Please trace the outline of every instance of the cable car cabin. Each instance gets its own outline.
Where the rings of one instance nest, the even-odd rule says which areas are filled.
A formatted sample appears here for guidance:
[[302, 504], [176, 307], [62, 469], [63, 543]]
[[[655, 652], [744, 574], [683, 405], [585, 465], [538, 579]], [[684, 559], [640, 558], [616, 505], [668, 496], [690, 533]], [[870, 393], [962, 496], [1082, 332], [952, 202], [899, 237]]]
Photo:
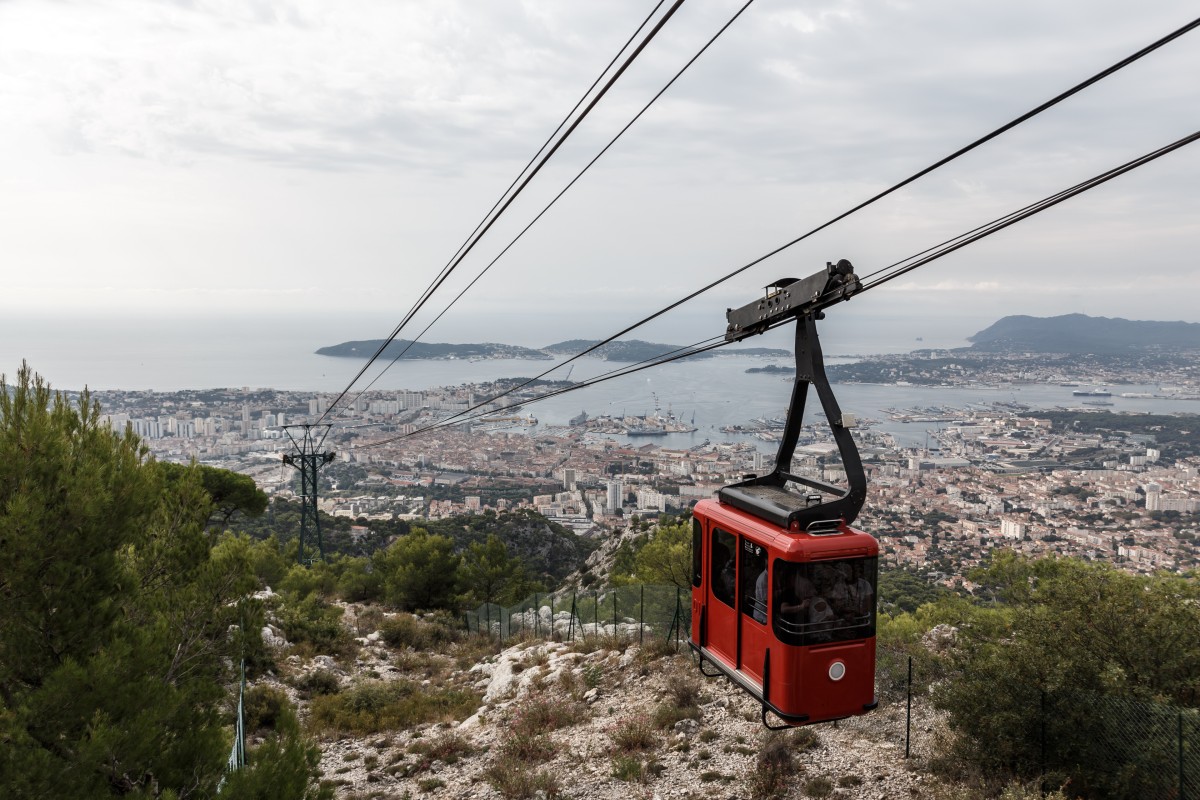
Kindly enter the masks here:
[[[700, 500], [693, 510], [693, 574], [691, 647], [698, 653], [702, 672], [709, 663], [761, 703], [764, 725], [769, 710], [790, 726], [829, 721], [865, 713], [876, 707], [874, 686], [878, 544], [872, 536], [850, 527], [866, 499], [866, 475], [850, 431], [855, 419], [841, 412], [827, 379], [815, 323], [825, 306], [850, 297], [860, 286], [849, 261], [843, 261], [803, 280], [786, 279], [771, 285], [765, 298], [728, 313], [727, 340], [737, 341], [793, 319], [796, 323], [796, 378], [774, 470], [722, 488], [715, 499]], [[847, 489], [790, 473], [809, 386], [815, 386], [847, 478]]]
[[765, 716], [767, 708], [791, 726], [828, 721], [864, 713], [876, 707], [874, 685], [878, 543], [873, 538], [838, 521], [820, 530], [789, 531], [729, 505], [704, 499], [693, 510], [693, 579], [691, 644], [698, 654], [763, 704]]

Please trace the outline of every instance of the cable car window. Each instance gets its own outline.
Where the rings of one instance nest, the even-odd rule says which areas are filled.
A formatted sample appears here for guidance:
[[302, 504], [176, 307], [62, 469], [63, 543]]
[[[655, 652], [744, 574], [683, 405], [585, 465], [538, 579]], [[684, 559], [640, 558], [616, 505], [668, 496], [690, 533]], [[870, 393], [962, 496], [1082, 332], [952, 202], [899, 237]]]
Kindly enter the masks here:
[[741, 563], [739, 573], [741, 577], [741, 607], [742, 613], [763, 624], [767, 623], [767, 610], [768, 564], [766, 548], [748, 539], [742, 538], [740, 551]]
[[735, 602], [735, 570], [736, 538], [730, 533], [714, 528], [712, 532], [712, 551], [710, 561], [711, 568], [710, 581], [713, 595], [722, 602], [732, 607]]
[[698, 519], [693, 518], [692, 546], [692, 585], [698, 588], [701, 584], [702, 576], [702, 525]]
[[875, 611], [877, 591], [877, 557], [798, 563], [777, 559], [774, 563], [775, 584], [772, 603], [775, 611], [773, 625], [777, 637], [786, 644], [808, 645], [865, 638], [875, 635], [876, 622]]

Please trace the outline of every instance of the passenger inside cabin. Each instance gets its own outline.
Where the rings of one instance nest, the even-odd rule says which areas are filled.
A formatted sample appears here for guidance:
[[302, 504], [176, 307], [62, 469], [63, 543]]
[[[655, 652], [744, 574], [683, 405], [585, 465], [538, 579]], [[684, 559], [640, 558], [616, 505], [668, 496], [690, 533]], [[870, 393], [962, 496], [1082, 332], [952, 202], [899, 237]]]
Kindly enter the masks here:
[[783, 587], [779, 609], [780, 614], [787, 620], [795, 625], [801, 625], [808, 622], [812, 604], [817, 595], [816, 589], [813, 584], [803, 573], [802, 569], [796, 568], [793, 572], [793, 579], [790, 586]]

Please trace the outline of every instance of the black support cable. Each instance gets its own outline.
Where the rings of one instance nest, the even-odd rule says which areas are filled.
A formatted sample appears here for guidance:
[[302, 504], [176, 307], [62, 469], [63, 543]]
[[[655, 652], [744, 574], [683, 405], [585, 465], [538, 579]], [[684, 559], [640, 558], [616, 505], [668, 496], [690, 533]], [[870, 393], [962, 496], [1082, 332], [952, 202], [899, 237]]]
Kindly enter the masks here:
[[[727, 345], [722, 336], [713, 337], [632, 363], [568, 386], [552, 390], [544, 394], [522, 400], [516, 405], [527, 405], [640, 371], [649, 368], [692, 356]], [[359, 449], [381, 446], [433, 430], [465, 424], [478, 420], [485, 420], [490, 416], [516, 407], [508, 406], [476, 414], [465, 418], [461, 417], [511, 393], [514, 389], [503, 392], [449, 417], [412, 432], [380, 441], [362, 445]]]
[[[416, 337], [407, 344], [404, 348], [361, 392], [367, 392], [378, 379], [400, 360], [417, 341], [426, 333], [498, 262], [558, 201], [599, 160], [694, 63], [741, 15], [755, 0], [748, 0], [642, 108], [572, 179], [447, 305]], [[595, 346], [612, 341], [613, 337]], [[589, 350], [579, 354], [576, 358], [586, 354]], [[530, 380], [536, 380], [543, 376], [538, 376]], [[555, 369], [564, 365], [560, 364]]]
[[465, 246], [461, 246], [455, 257], [447, 264], [393, 331], [324, 413], [321, 420], [338, 404], [387, 347], [419, 311], [538, 173], [588, 115], [685, 1], [676, 0], [665, 13], [548, 151], [542, 157], [531, 171], [526, 167], [527, 174], [515, 191], [508, 193], [508, 197], [483, 225], [478, 227]]
[[[719, 279], [680, 299], [587, 348], [579, 353], [502, 394], [509, 394], [534, 382], [636, 329], [753, 267], [902, 188], [1054, 106], [1200, 26], [1199, 17], [1105, 69], [1088, 78], [1020, 116], [881, 192], [788, 242], [757, 258]], [[722, 33], [753, 0], [749, 1], [721, 30]]]
[[[740, 274], [906, 186], [1052, 107], [1200, 26], [1199, 17], [1131, 55], [1074, 86], [969, 144], [803, 234], [751, 261], [733, 271], [600, 341], [558, 365], [554, 369], [564, 366], [629, 333]], [[544, 377], [548, 372], [534, 379]]]
[[998, 219], [982, 228], [949, 241], [928, 255], [918, 254], [894, 265], [891, 272], [864, 284], [859, 294], [894, 279], [1036, 214], [1177, 150], [1200, 139], [1200, 131], [1196, 131], [1171, 143], [1102, 173], [1067, 189], [1050, 196], [1019, 211]]
[[[1200, 139], [1200, 130], [1040, 200], [928, 249], [872, 273], [876, 278], [850, 297], [856, 296], [1026, 219], [1196, 141]], [[677, 360], [729, 345], [733, 341], [724, 341], [722, 336], [708, 339], [601, 375], [521, 402], [526, 405]], [[380, 446], [433, 430], [465, 423], [506, 409], [502, 408], [464, 420], [453, 421], [459, 417], [514, 391], [515, 387], [469, 409], [420, 429], [394, 438], [364, 445], [360, 449]], [[785, 319], [764, 328], [763, 333], [791, 323], [792, 319]]]

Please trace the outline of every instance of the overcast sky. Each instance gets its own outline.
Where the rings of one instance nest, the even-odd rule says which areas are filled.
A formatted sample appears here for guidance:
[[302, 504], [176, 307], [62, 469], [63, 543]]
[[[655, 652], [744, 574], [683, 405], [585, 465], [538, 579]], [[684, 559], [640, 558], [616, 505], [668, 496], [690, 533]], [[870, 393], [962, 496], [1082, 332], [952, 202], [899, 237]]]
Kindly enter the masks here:
[[[353, 3], [202, 0], [179, 2], [0, 0], [0, 312], [51, 321], [89, 313], [152, 319], [203, 313], [362, 315], [344, 339], [385, 336], [653, 5], [649, 0], [362, 0]], [[774, 248], [1191, 20], [1195, 3], [1092, 0], [868, 2], [757, 0], [717, 43], [426, 337], [429, 341], [513, 340], [531, 343], [603, 336]], [[1195, 32], [963, 159], [720, 288], [644, 337], [680, 342], [723, 330], [723, 308], [744, 304], [778, 276], [804, 276], [841, 257], [872, 271], [1200, 128], [1200, 32]], [[895, 317], [994, 319], [1010, 313], [1098, 315], [1200, 321], [1200, 144], [1192, 146], [865, 296], [836, 312], [851, 323]], [[439, 311], [741, 5], [740, 0], [689, 0], [430, 305]]]

